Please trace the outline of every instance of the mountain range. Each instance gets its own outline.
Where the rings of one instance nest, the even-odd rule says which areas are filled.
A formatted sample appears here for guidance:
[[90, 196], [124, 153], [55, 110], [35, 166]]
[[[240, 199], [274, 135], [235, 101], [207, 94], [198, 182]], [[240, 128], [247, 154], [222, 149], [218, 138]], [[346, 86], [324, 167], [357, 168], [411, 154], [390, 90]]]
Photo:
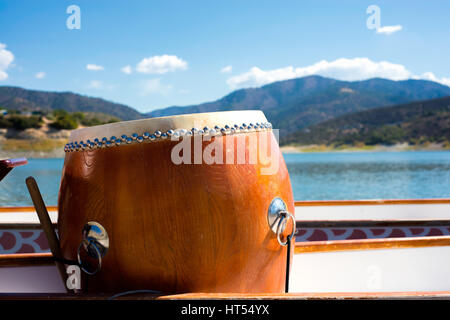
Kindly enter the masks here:
[[71, 92], [50, 92], [31, 90], [16, 87], [0, 86], [0, 108], [23, 110], [46, 110], [63, 109], [70, 112], [78, 111], [102, 113], [112, 115], [123, 120], [129, 120], [150, 117], [156, 117], [190, 113], [253, 109], [262, 110], [274, 127], [280, 129], [280, 137], [283, 139], [307, 127], [347, 114], [383, 107], [450, 96], [450, 87], [435, 82], [423, 80], [412, 80], [396, 81], [378, 78], [361, 81], [344, 81], [318, 76], [309, 76], [276, 82], [257, 88], [250, 88], [237, 90], [215, 101], [189, 106], [174, 106], [153, 111], [143, 114], [128, 106], [96, 98], [79, 95]]
[[274, 127], [280, 129], [280, 136], [286, 136], [301, 129], [317, 123], [331, 119], [344, 114], [375, 108], [405, 103], [420, 100], [432, 99], [450, 95], [450, 87], [445, 86], [438, 83], [424, 80], [413, 80], [395, 81], [379, 78], [375, 78], [363, 81], [343, 81], [317, 76], [309, 76], [300, 78], [276, 82], [258, 88], [242, 89], [235, 91], [216, 101], [183, 107], [176, 106], [153, 111], [146, 114], [147, 117], [169, 116], [176, 114], [221, 111], [251, 109], [261, 109]]
[[282, 138], [280, 143], [285, 144], [310, 145], [355, 145], [360, 143], [370, 145], [382, 144], [387, 145], [406, 142], [414, 145], [426, 142], [443, 143], [450, 141], [450, 96], [440, 98], [414, 102], [406, 104], [377, 108], [343, 115], [336, 118], [313, 125]]

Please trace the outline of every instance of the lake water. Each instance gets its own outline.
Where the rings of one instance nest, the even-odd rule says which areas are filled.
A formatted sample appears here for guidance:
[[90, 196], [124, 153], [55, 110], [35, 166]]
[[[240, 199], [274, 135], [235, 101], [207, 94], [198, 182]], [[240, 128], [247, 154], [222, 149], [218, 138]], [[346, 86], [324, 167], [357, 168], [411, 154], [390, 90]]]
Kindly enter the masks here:
[[[410, 152], [398, 152], [312, 153], [284, 154], [290, 175], [295, 200], [324, 200], [369, 199], [432, 198], [450, 198], [450, 151], [422, 151]], [[0, 206], [28, 206], [32, 205], [25, 183], [26, 177], [33, 176], [37, 181], [47, 205], [56, 205], [63, 163], [63, 159], [29, 159], [29, 164], [12, 170], [6, 178], [0, 182]]]

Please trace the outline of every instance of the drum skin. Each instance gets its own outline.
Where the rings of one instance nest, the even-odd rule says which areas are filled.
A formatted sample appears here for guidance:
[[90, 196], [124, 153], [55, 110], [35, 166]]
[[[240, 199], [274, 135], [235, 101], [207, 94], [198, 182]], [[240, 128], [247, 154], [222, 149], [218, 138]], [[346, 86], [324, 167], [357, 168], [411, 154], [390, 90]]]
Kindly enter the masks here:
[[[157, 290], [166, 293], [182, 293], [189, 292], [280, 293], [285, 291], [287, 247], [281, 247], [268, 224], [267, 211], [273, 198], [281, 197], [287, 205], [289, 212], [294, 213], [294, 202], [288, 173], [282, 155], [272, 131], [241, 133], [247, 135], [268, 135], [271, 151], [279, 166], [275, 174], [267, 175], [261, 174], [262, 164], [174, 164], [171, 160], [171, 150], [178, 142], [169, 140], [149, 141], [92, 150], [66, 153], [58, 202], [59, 212], [58, 229], [62, 251], [66, 259], [76, 260], [78, 247], [82, 239], [82, 228], [88, 221], [96, 221], [105, 228], [109, 236], [109, 250], [103, 258], [101, 271], [89, 278], [87, 292], [119, 292], [138, 289]], [[293, 229], [289, 221], [283, 233], [284, 237]], [[247, 158], [253, 146], [246, 145]], [[225, 139], [225, 136], [218, 136], [211, 139]], [[203, 149], [210, 142], [203, 142]]]

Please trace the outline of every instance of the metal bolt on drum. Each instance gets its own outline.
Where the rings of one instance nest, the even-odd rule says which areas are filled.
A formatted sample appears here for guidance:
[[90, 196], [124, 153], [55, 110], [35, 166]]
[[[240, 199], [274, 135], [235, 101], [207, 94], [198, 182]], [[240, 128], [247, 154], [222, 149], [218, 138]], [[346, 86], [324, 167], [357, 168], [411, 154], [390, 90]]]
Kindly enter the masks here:
[[[90, 221], [83, 227], [82, 232], [82, 240], [78, 248], [77, 255], [78, 261], [80, 265], [82, 270], [86, 273], [92, 275], [96, 273], [101, 270], [102, 264], [102, 259], [106, 254], [109, 248], [109, 237], [107, 232], [105, 228], [100, 224], [94, 221]], [[97, 268], [93, 271], [87, 270], [82, 262], [80, 253], [82, 248], [86, 251], [88, 255], [98, 261]]]
[[277, 197], [272, 200], [272, 201], [268, 209], [268, 223], [271, 230], [277, 235], [277, 239], [280, 245], [285, 246], [287, 245], [289, 240], [285, 242], [281, 241], [281, 236], [286, 228], [288, 218], [291, 219], [293, 225], [291, 234], [288, 237], [288, 239], [292, 239], [295, 234], [296, 230], [296, 224], [295, 217], [289, 212], [285, 203], [281, 198]]

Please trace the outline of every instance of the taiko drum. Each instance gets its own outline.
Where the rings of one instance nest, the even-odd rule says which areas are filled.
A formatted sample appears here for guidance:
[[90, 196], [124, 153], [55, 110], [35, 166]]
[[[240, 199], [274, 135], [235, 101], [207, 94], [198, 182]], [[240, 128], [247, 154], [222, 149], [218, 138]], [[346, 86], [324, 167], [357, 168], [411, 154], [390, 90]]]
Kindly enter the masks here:
[[118, 292], [130, 290], [154, 290], [166, 293], [201, 292], [278, 293], [285, 291], [287, 253], [288, 246], [280, 245], [295, 227], [293, 218], [272, 222], [268, 212], [275, 199], [285, 204], [287, 212], [294, 213], [294, 204], [289, 175], [273, 129], [261, 111], [232, 111], [193, 114], [120, 122], [76, 130], [72, 132], [66, 151], [58, 202], [58, 231], [64, 259], [80, 260], [85, 271], [90, 273], [87, 292]]

